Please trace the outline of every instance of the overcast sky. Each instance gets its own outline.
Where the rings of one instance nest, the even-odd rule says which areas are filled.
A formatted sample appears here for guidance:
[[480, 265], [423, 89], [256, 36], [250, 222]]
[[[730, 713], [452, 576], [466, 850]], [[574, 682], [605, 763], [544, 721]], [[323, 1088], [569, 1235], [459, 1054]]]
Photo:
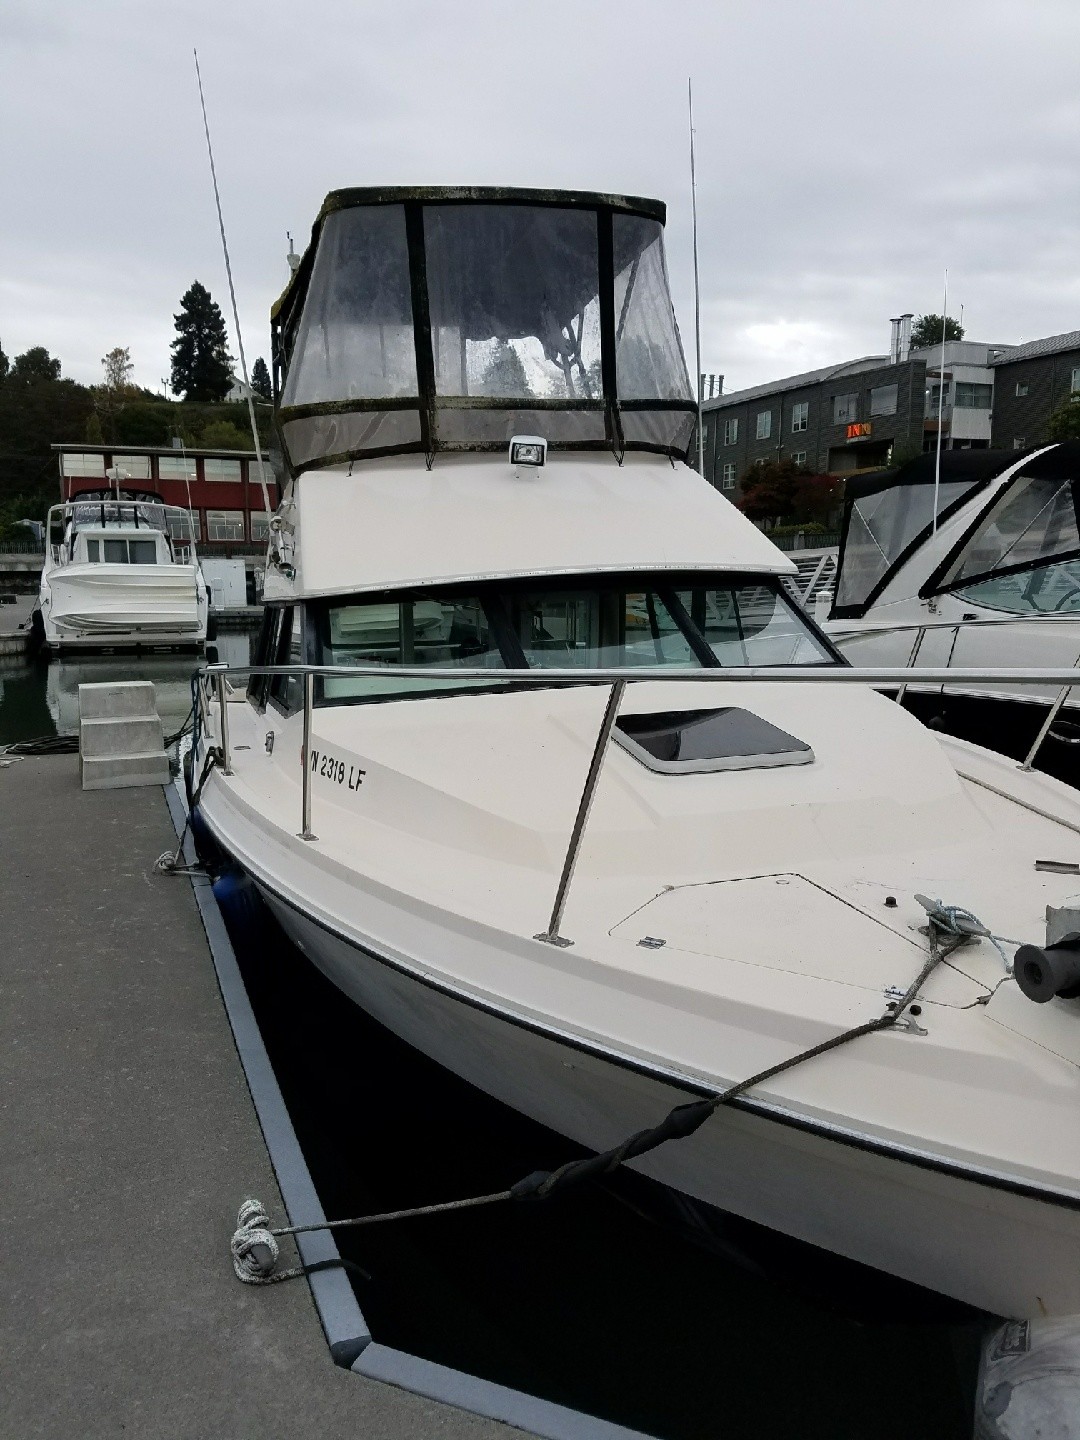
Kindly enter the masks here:
[[37, 343], [61, 358], [65, 374], [87, 383], [101, 380], [101, 357], [116, 344], [130, 346], [139, 383], [160, 389], [181, 294], [198, 277], [221, 303], [233, 332], [191, 54], [199, 49], [248, 360], [268, 355], [268, 308], [286, 280], [286, 230], [303, 246], [323, 195], [332, 188], [377, 183], [486, 183], [591, 188], [661, 197], [669, 206], [667, 250], [690, 371], [694, 344], [686, 80], [694, 78], [702, 311], [702, 370], [724, 372], [728, 391], [887, 348], [889, 316], [940, 310], [943, 269], [948, 266], [950, 306], [974, 339], [1011, 343], [1080, 327], [1080, 0], [715, 0], [443, 0], [288, 0], [224, 4], [219, 0], [0, 0], [0, 342], [10, 357]]

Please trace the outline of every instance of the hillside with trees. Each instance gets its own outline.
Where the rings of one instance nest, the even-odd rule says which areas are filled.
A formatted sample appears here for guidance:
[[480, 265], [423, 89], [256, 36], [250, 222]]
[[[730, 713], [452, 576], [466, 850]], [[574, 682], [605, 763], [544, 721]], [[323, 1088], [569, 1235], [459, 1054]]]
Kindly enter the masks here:
[[[192, 447], [250, 450], [252, 444], [247, 405], [223, 400], [233, 381], [220, 311], [205, 289], [195, 282], [182, 299], [173, 351], [172, 379], [176, 400], [134, 385], [132, 355], [126, 346], [113, 346], [102, 358], [102, 383], [88, 386], [63, 376], [61, 360], [39, 345], [11, 359], [0, 347], [0, 540], [20, 518], [43, 519], [47, 508], [59, 498], [58, 464], [51, 446], [59, 443], [167, 447], [176, 436]], [[261, 358], [255, 366], [260, 384], [255, 408], [262, 443], [270, 440], [269, 373]], [[265, 379], [266, 399], [260, 392]]]

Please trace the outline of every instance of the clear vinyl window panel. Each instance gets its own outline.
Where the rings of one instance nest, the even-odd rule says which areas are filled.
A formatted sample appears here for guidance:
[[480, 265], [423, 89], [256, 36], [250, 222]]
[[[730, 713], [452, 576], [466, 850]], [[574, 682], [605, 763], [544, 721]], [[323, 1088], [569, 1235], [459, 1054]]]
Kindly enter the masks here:
[[651, 590], [612, 588], [556, 589], [509, 593], [505, 599], [513, 630], [530, 668], [698, 666], [699, 659], [660, 595]]
[[1077, 515], [1075, 490], [1076, 480], [1058, 475], [1034, 477], [1022, 474], [1014, 480], [989, 513], [951, 570], [947, 583], [951, 589], [967, 577], [984, 576], [995, 570], [1052, 560], [1056, 556], [1080, 551], [1080, 526]]
[[404, 209], [402, 205], [375, 205], [340, 210], [327, 216], [321, 231], [311, 279], [291, 357], [283, 399], [284, 406], [353, 399], [415, 396], [418, 392], [409, 265]]
[[602, 394], [597, 223], [594, 212], [516, 205], [447, 205], [427, 206], [424, 215], [426, 266], [437, 396], [486, 396], [502, 399], [600, 400]]
[[663, 245], [663, 228], [657, 221], [641, 217], [617, 214], [613, 218], [617, 387], [620, 400], [643, 399], [694, 400], [694, 392], [689, 379], [671, 299]]
[[[433, 592], [424, 596], [357, 600], [339, 604], [328, 601], [317, 618], [321, 665], [423, 665], [500, 670], [505, 667], [501, 652], [494, 639], [483, 604], [477, 597]], [[484, 686], [486, 681], [466, 678], [456, 682], [390, 677], [324, 677], [317, 687], [322, 702], [400, 697]]]
[[703, 635], [721, 666], [774, 666], [834, 664], [834, 658], [779, 589], [768, 583], [720, 586], [704, 585], [679, 592], [678, 599], [688, 614], [695, 629]]
[[[838, 607], [863, 604], [878, 584], [907, 548], [934, 522], [934, 486], [903, 484], [860, 497], [853, 504], [849, 514], [836, 600]], [[977, 486], [968, 481], [941, 482], [938, 497], [938, 514]]]

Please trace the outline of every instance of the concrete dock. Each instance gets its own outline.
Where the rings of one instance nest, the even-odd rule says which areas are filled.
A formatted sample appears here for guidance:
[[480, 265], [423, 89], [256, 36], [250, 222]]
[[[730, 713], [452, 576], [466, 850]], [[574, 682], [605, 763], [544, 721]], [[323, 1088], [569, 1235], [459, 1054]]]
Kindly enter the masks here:
[[245, 1191], [259, 1195], [281, 1216], [281, 1201], [220, 998], [203, 928], [187, 879], [157, 875], [153, 861], [176, 841], [161, 788], [81, 792], [75, 756], [21, 760], [0, 770], [0, 1190], [4, 1197], [4, 1283], [0, 1291], [0, 1437], [22, 1440], [128, 1436], [170, 1440], [321, 1437], [508, 1437], [522, 1432], [338, 1368], [333, 1364], [305, 1279], [253, 1290], [235, 1281], [227, 1253], [236, 1204]]
[[[15, 603], [0, 603], [0, 656], [22, 656], [29, 651], [31, 639], [29, 624], [31, 613], [37, 602], [37, 592], [33, 594], [20, 594], [15, 597]], [[0, 579], [0, 591], [3, 591], [3, 583]]]

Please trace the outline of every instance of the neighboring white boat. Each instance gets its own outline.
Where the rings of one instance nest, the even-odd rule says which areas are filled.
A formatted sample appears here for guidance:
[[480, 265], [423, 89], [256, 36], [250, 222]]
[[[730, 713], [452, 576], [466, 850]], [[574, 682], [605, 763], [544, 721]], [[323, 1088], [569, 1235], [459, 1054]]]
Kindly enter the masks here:
[[34, 622], [44, 643], [54, 650], [129, 649], [200, 647], [206, 641], [208, 604], [206, 587], [199, 567], [186, 511], [146, 498], [84, 497], [50, 508], [46, 531], [46, 554]]
[[[896, 471], [854, 478], [848, 482], [832, 604], [823, 595], [814, 610], [824, 629], [853, 664], [959, 668], [1076, 667], [1080, 659], [1080, 441], [1051, 444], [1024, 455], [986, 451], [943, 451], [935, 523], [935, 456], [928, 453]], [[1025, 706], [1054, 699], [1055, 691], [1044, 687], [982, 688], [974, 693]], [[1068, 704], [1080, 704], [1080, 692]]]
[[[1080, 803], [1074, 791], [964, 742], [938, 736], [865, 684], [852, 685], [828, 639], [782, 590], [793, 564], [685, 462], [695, 410], [667, 288], [658, 203], [561, 191], [341, 191], [327, 198], [303, 262], [274, 313], [281, 427], [291, 478], [277, 516], [256, 665], [367, 666], [366, 674], [260, 676], [202, 709], [192, 764], [209, 833], [249, 873], [290, 937], [344, 992], [395, 1033], [482, 1089], [594, 1152], [897, 1005], [928, 960], [924, 895], [973, 910], [1004, 942], [975, 937], [933, 969], [897, 1025], [766, 1080], [694, 1131], [630, 1162], [685, 1194], [1006, 1316], [1080, 1313], [1080, 1001], [1031, 1002], [1027, 989], [1073, 994], [1069, 942], [1043, 930], [1080, 904]], [[580, 844], [570, 889], [548, 918], [572, 827]], [[630, 680], [609, 750], [597, 742], [620, 696], [595, 674]], [[1025, 993], [1002, 964], [1017, 940], [1046, 943], [1020, 966]], [[784, 667], [771, 682], [733, 678], [760, 665]], [[581, 804], [586, 774], [599, 777], [591, 810]]]

